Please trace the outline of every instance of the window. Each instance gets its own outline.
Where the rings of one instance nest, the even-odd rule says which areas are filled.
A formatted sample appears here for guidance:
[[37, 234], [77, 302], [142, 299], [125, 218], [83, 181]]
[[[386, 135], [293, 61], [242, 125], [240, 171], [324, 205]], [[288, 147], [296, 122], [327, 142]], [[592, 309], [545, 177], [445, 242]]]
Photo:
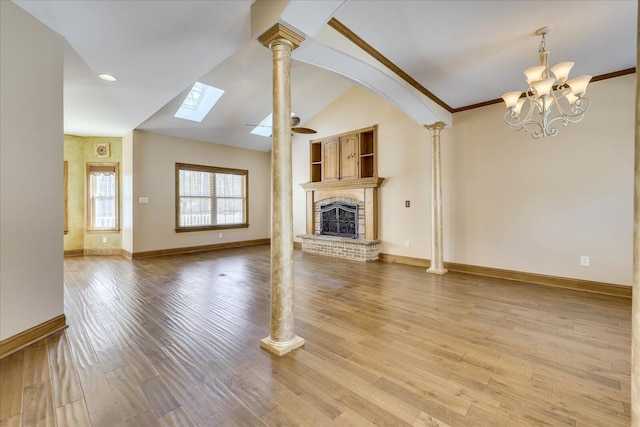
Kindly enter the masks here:
[[239, 228], [248, 227], [248, 201], [247, 197], [248, 177], [248, 170], [232, 169], [176, 163], [176, 231], [194, 231], [227, 228]]
[[119, 232], [118, 213], [118, 163], [87, 163], [87, 231], [102, 232]]

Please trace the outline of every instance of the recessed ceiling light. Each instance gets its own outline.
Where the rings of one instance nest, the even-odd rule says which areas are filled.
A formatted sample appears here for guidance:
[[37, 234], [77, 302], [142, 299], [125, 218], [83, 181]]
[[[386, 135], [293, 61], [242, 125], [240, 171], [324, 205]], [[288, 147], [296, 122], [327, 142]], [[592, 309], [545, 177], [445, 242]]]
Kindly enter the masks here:
[[114, 82], [118, 80], [117, 77], [114, 76], [109, 74], [100, 74], [99, 77], [105, 81]]

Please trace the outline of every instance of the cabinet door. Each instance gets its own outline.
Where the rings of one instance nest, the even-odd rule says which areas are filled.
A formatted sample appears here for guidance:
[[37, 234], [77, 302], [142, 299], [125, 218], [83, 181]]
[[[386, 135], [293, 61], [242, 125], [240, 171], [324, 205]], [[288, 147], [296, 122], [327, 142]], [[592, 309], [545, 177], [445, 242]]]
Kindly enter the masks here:
[[322, 142], [322, 181], [338, 180], [340, 178], [339, 173], [339, 142], [338, 138], [333, 138]]
[[340, 137], [340, 178], [345, 180], [358, 178], [358, 138], [357, 133]]

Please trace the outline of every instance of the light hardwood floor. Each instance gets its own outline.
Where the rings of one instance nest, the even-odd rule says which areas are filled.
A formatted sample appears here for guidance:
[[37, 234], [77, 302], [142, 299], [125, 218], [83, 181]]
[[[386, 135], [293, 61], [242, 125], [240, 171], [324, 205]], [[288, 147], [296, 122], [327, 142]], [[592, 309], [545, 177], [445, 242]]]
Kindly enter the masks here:
[[0, 361], [0, 425], [117, 426], [260, 426], [372, 426], [628, 426], [630, 422], [630, 299], [619, 298], [453, 273], [442, 276], [426, 274], [423, 268], [383, 263], [359, 263], [295, 252], [296, 332], [307, 341], [305, 346], [283, 357], [273, 356], [258, 346], [269, 330], [269, 246], [258, 246], [132, 261], [117, 257], [81, 257], [65, 259], [65, 310], [69, 329]]

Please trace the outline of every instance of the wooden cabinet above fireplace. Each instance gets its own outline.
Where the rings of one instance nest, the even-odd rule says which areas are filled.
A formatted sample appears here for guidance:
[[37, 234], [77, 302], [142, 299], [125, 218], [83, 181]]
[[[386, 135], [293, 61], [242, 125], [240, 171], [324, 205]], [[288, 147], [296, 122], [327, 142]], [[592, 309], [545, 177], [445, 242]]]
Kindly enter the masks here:
[[350, 180], [377, 177], [377, 161], [376, 157], [377, 145], [377, 125], [354, 131], [310, 141], [310, 182], [324, 182]]

